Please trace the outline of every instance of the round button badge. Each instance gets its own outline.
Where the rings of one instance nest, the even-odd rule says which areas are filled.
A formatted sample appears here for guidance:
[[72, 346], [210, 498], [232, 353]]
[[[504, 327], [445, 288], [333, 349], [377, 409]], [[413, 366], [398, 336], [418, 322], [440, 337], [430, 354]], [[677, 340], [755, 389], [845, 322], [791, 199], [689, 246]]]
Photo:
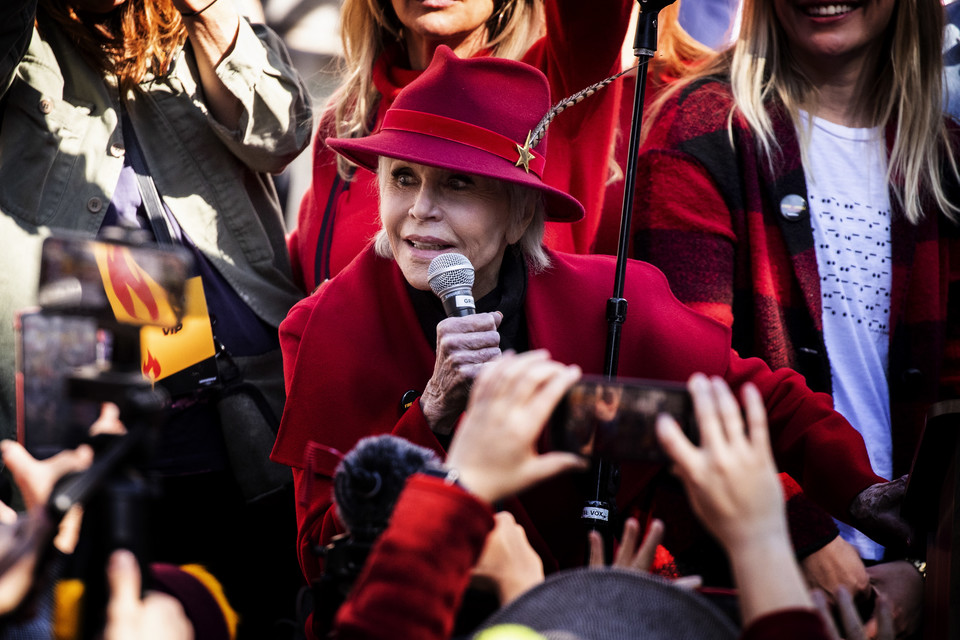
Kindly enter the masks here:
[[780, 212], [784, 219], [791, 222], [795, 222], [800, 220], [807, 214], [807, 204], [804, 198], [796, 194], [790, 194], [783, 197], [780, 203]]

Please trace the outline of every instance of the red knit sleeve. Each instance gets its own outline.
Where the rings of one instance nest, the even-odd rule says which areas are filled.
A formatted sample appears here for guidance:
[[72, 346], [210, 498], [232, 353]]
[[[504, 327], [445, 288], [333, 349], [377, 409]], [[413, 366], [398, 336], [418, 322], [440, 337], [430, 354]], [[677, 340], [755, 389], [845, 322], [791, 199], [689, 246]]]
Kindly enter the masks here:
[[732, 351], [730, 365], [724, 378], [737, 393], [741, 385], [749, 381], [756, 385], [766, 404], [774, 454], [779, 468], [798, 480], [806, 493], [835, 517], [849, 521], [848, 508], [854, 497], [870, 485], [885, 481], [872, 471], [862, 437], [841, 415], [835, 412], [829, 395], [813, 392], [806, 386], [802, 376], [787, 368], [772, 371], [758, 358], [742, 359]]

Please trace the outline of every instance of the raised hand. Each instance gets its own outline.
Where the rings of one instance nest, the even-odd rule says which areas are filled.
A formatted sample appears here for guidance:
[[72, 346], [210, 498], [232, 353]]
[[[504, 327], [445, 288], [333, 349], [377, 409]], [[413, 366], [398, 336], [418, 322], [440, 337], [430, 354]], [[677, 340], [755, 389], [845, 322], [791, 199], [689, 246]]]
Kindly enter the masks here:
[[149, 592], [141, 600], [141, 576], [139, 566], [133, 554], [126, 550], [117, 550], [111, 556], [107, 568], [110, 596], [106, 613], [107, 617], [103, 640], [126, 640], [133, 638], [148, 640], [194, 640], [194, 630], [180, 602], [169, 594]]
[[543, 581], [544, 577], [543, 563], [539, 556], [529, 543], [524, 530], [509, 512], [498, 512], [495, 516], [495, 526], [488, 536], [482, 553], [473, 571], [474, 581], [487, 586], [497, 593], [501, 608], [529, 589]]
[[[611, 566], [646, 573], [650, 571], [654, 561], [657, 548], [663, 540], [664, 528], [663, 522], [657, 519], [652, 520], [641, 542], [639, 533], [640, 527], [636, 518], [630, 517], [625, 520], [620, 542]], [[589, 539], [589, 567], [605, 567], [602, 536], [596, 531], [590, 531], [588, 535]]]
[[509, 353], [499, 360], [484, 366], [473, 387], [468, 407], [453, 439], [447, 458], [447, 465], [458, 470], [461, 483], [479, 498], [491, 503], [527, 488], [548, 477], [573, 468], [585, 468], [587, 461], [569, 452], [552, 452], [537, 454], [536, 443], [547, 419], [562, 396], [581, 375], [579, 367], [560, 364], [550, 359], [547, 351], [539, 350], [517, 355]]
[[747, 426], [734, 396], [721, 378], [709, 379], [696, 373], [688, 382], [700, 431], [700, 447], [693, 445], [672, 418], [662, 414], [657, 423], [658, 437], [667, 454], [674, 462], [674, 471], [685, 486], [691, 505], [703, 524], [720, 542], [728, 554], [740, 597], [741, 616], [745, 627], [765, 614], [787, 608], [812, 607], [812, 601], [795, 559], [788, 535], [783, 495], [769, 442], [765, 408], [760, 394], [752, 384], [745, 384], [742, 389]]

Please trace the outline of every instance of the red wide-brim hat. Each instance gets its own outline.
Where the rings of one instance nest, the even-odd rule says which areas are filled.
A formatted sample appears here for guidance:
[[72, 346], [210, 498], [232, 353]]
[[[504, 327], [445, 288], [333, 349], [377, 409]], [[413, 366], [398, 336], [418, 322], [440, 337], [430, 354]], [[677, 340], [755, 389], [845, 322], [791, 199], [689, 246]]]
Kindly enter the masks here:
[[574, 222], [584, 218], [584, 208], [578, 200], [565, 192], [548, 185], [542, 180], [547, 144], [546, 135], [533, 150], [524, 148], [528, 135], [551, 108], [549, 82], [539, 70], [522, 62], [490, 57], [460, 59], [445, 45], [437, 49], [430, 66], [399, 93], [378, 131], [363, 138], [328, 138], [325, 143], [344, 157], [362, 167], [376, 171], [379, 157], [384, 156], [435, 167], [498, 179], [535, 189], [544, 195], [547, 221]]

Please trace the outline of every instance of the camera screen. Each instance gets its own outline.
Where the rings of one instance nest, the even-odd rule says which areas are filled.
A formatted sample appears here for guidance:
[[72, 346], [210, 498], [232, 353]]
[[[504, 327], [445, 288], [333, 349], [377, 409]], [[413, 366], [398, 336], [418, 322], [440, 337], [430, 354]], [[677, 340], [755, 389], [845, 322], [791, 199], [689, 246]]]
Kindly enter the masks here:
[[18, 439], [34, 457], [45, 458], [80, 442], [89, 426], [99, 414], [99, 403], [72, 401], [67, 397], [67, 378], [76, 367], [93, 364], [98, 360], [98, 349], [103, 347], [105, 338], [93, 318], [57, 315], [40, 312], [29, 312], [18, 316], [17, 383]]
[[693, 436], [692, 419], [692, 401], [684, 385], [678, 383], [640, 380], [613, 380], [585, 378], [573, 387], [560, 403], [551, 420], [551, 438], [555, 448], [571, 451], [590, 457], [620, 460], [662, 462], [666, 459], [657, 439], [655, 429], [656, 417], [661, 413], [667, 413], [675, 418], [689, 437]]
[[42, 250], [38, 299], [42, 308], [63, 313], [106, 316], [129, 325], [171, 327], [177, 324], [183, 313], [185, 284], [192, 270], [192, 257], [183, 247], [134, 246], [67, 236], [54, 236], [45, 239]]

